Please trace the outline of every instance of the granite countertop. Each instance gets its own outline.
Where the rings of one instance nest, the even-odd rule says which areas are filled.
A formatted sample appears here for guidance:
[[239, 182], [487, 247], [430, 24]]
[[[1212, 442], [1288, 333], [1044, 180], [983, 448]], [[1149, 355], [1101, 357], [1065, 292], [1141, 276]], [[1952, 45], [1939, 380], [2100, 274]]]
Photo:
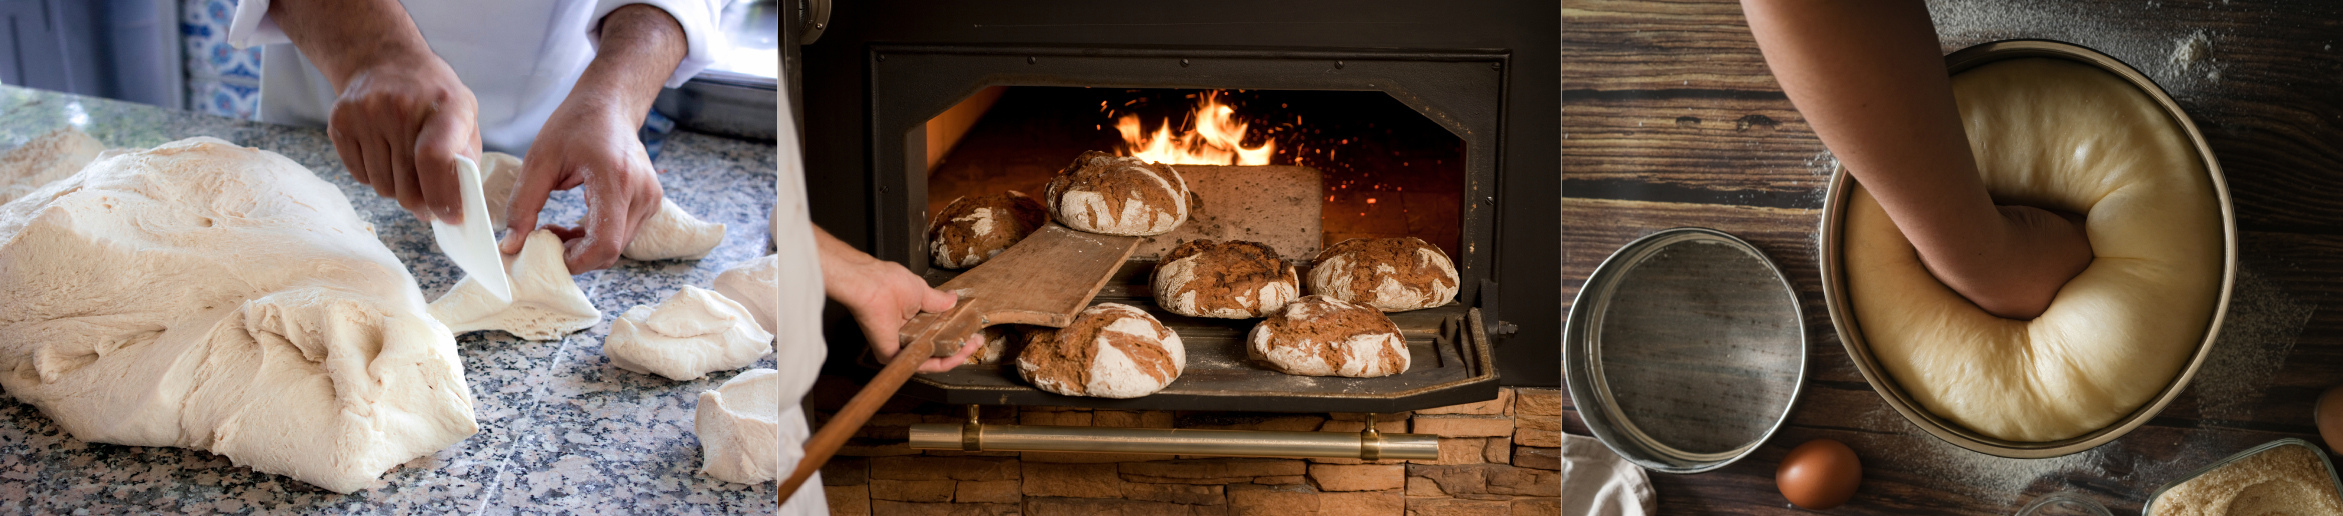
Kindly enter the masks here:
[[[389, 470], [378, 488], [344, 495], [232, 464], [224, 457], [186, 449], [88, 443], [72, 437], [33, 407], [0, 396], [0, 513], [317, 512], [363, 514], [578, 514], [668, 512], [768, 514], [776, 510], [776, 484], [738, 485], [699, 476], [701, 449], [691, 430], [698, 392], [713, 389], [740, 371], [718, 371], [698, 381], [678, 382], [615, 368], [599, 351], [610, 322], [632, 305], [656, 303], [687, 284], [707, 287], [722, 270], [762, 255], [770, 245], [769, 216], [775, 197], [773, 144], [678, 132], [669, 136], [656, 163], [668, 198], [705, 220], [726, 224], [727, 239], [702, 261], [622, 262], [613, 268], [576, 277], [603, 315], [602, 324], [556, 341], [531, 343], [500, 332], [477, 332], [457, 338], [465, 375], [475, 399], [479, 433], [450, 447]], [[111, 147], [148, 147], [187, 137], [208, 136], [284, 154], [341, 188], [361, 215], [373, 222], [385, 244], [411, 268], [428, 300], [448, 290], [462, 275], [434, 246], [427, 226], [348, 176], [322, 129], [279, 126], [87, 97], [0, 85], [0, 152], [57, 128], [76, 127]], [[574, 221], [585, 212], [579, 191], [557, 192], [548, 206], [548, 221]], [[770, 354], [755, 367], [774, 367]]]

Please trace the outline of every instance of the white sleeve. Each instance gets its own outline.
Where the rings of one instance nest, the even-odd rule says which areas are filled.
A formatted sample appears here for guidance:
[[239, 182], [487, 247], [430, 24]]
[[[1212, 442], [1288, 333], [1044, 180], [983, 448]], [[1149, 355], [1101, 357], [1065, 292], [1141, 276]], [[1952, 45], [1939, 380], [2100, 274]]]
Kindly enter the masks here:
[[271, 0], [242, 0], [236, 7], [226, 39], [228, 43], [239, 49], [250, 48], [256, 46], [285, 43], [291, 43], [290, 39], [268, 14]]
[[684, 31], [689, 51], [664, 85], [671, 88], [680, 86], [716, 61], [719, 45], [725, 44], [720, 29], [721, 13], [730, 0], [598, 0], [589, 29], [588, 40], [598, 46], [601, 20], [614, 10], [628, 5], [643, 4], [662, 9], [677, 21]]

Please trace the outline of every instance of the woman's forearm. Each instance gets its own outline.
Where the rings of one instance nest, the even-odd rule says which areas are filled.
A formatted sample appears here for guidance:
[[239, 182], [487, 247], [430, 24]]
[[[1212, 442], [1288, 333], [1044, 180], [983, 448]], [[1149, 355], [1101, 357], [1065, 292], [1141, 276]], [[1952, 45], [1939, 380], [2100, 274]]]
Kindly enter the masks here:
[[1997, 212], [1977, 173], [1926, 7], [1917, 1], [1842, 0], [1744, 0], [1745, 11], [1769, 67], [1803, 117], [1855, 177], [1875, 197], [1923, 255], [1941, 262], [1958, 253], [1981, 253], [2000, 238]]

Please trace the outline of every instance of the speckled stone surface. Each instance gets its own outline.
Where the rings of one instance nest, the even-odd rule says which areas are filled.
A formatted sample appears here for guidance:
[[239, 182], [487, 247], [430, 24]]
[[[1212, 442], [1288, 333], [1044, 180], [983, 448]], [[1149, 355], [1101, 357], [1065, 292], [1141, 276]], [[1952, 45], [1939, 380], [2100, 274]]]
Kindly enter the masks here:
[[[691, 429], [696, 396], [738, 373], [725, 370], [688, 383], [617, 369], [599, 352], [610, 321], [635, 304], [655, 304], [688, 283], [705, 287], [724, 269], [761, 255], [769, 246], [768, 215], [773, 205], [775, 159], [773, 145], [679, 132], [669, 138], [657, 163], [666, 195], [704, 220], [726, 223], [727, 240], [704, 260], [622, 262], [614, 268], [576, 277], [604, 316], [604, 323], [554, 342], [529, 342], [498, 332], [478, 332], [458, 337], [465, 376], [475, 398], [479, 433], [433, 455], [422, 457], [383, 474], [381, 487], [344, 495], [232, 464], [224, 457], [185, 449], [94, 444], [75, 439], [30, 406], [0, 396], [0, 514], [220, 512], [392, 514], [598, 514], [677, 513], [768, 514], [776, 511], [776, 485], [737, 485], [699, 476], [700, 449]], [[348, 176], [322, 129], [287, 127], [0, 85], [0, 152], [54, 129], [74, 126], [112, 147], [147, 147], [187, 137], [208, 136], [284, 154], [341, 188], [360, 214], [373, 222], [385, 244], [411, 268], [427, 298], [437, 298], [462, 275], [434, 246], [427, 226]], [[579, 191], [556, 192], [544, 220], [570, 222], [585, 214]], [[774, 367], [769, 355], [755, 367]]]

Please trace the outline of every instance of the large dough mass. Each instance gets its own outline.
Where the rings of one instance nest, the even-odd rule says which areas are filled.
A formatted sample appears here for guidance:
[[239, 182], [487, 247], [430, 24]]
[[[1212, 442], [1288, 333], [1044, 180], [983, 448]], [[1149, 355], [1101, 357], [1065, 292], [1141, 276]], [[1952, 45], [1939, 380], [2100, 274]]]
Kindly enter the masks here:
[[1913, 247], [1867, 192], [1856, 189], [1846, 214], [1844, 258], [1853, 311], [1872, 352], [1893, 379], [1927, 411], [1985, 435], [2011, 441], [2036, 442], [2068, 439], [2105, 427], [2146, 404], [2176, 376], [2205, 338], [2222, 277], [2224, 228], [2211, 181], [2190, 141], [2149, 96], [2113, 75], [2070, 61], [2036, 58], [1991, 63], [1954, 76], [1954, 90], [1982, 177], [1996, 203], [2030, 205], [2086, 214], [2086, 231], [2096, 257], [2086, 270], [2063, 287], [2045, 313], [2030, 322], [2004, 319], [1988, 314], [1937, 281], [1921, 264]]
[[8, 395], [34, 406], [79, 440], [104, 443], [194, 448], [225, 456], [234, 463], [345, 493], [369, 487], [385, 470], [452, 445], [476, 432], [473, 406], [449, 330], [428, 316], [417, 283], [336, 188], [284, 156], [208, 138], [196, 138], [102, 158], [71, 177], [0, 207], [0, 349], [0, 384]]

